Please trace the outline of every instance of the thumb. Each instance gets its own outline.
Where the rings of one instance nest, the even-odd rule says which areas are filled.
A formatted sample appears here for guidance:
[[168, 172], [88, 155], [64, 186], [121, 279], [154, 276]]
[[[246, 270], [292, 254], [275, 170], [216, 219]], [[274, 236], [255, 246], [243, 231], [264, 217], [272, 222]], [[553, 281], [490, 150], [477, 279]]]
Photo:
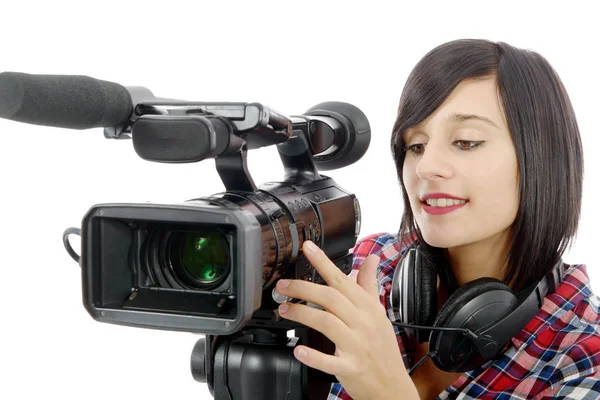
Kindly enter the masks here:
[[367, 293], [370, 297], [379, 300], [379, 288], [377, 276], [377, 272], [379, 264], [380, 259], [378, 255], [371, 254], [364, 260], [359, 269], [357, 277], [357, 282]]

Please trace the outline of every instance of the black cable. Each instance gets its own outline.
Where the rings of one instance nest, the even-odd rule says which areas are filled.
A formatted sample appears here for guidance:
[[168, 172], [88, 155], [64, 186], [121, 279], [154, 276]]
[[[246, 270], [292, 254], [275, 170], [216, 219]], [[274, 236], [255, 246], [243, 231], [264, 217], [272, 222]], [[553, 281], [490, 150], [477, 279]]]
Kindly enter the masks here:
[[402, 323], [391, 321], [392, 325], [408, 328], [420, 330], [439, 331], [447, 331], [460, 332], [470, 337], [477, 339], [477, 335], [469, 329], [465, 328], [460, 328], [438, 327], [426, 326], [411, 324]]
[[79, 228], [72, 227], [67, 229], [66, 229], [63, 234], [63, 242], [66, 249], [70, 256], [79, 264], [80, 262], [80, 256], [75, 252], [71, 246], [69, 241], [68, 238], [69, 235], [73, 234], [77, 235], [81, 237], [81, 232]]
[[408, 372], [409, 376], [411, 376], [413, 372], [423, 364], [427, 359], [427, 358], [431, 358], [437, 354], [431, 350], [430, 352], [419, 360]]
[[[391, 323], [396, 326], [413, 329], [431, 331], [454, 332], [461, 333], [470, 339], [475, 347], [479, 350], [481, 354], [491, 345], [497, 348], [497, 343], [494, 339], [487, 335], [474, 332], [467, 328], [441, 327], [401, 323], [393, 321]], [[438, 355], [436, 352], [430, 352], [419, 361], [409, 372], [409, 375], [424, 362], [428, 358]]]

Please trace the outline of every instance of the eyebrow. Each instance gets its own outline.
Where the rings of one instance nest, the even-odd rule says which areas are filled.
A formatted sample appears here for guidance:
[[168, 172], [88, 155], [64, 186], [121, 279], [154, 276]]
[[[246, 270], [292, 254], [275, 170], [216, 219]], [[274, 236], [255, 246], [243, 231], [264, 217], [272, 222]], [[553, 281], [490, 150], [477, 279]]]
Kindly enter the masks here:
[[[475, 114], [468, 114], [454, 113], [447, 118], [450, 120], [454, 120], [460, 122], [471, 120], [481, 121], [491, 125], [498, 129], [502, 129], [498, 125], [488, 118]], [[412, 128], [408, 128], [402, 133], [401, 138], [404, 139], [409, 131], [410, 131], [415, 127], [410, 127]]]
[[449, 119], [453, 119], [461, 122], [471, 120], [476, 120], [485, 122], [499, 129], [501, 129], [494, 122], [489, 119], [485, 117], [474, 114], [452, 114]]

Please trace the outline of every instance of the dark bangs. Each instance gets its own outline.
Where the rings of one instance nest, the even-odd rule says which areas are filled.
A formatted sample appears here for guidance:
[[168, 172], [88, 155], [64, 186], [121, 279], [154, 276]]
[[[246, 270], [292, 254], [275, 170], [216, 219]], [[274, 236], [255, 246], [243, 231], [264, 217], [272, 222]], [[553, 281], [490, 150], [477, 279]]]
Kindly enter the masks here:
[[[504, 280], [517, 291], [542, 278], [562, 256], [575, 238], [580, 215], [583, 174], [583, 158], [581, 141], [575, 115], [568, 96], [559, 77], [548, 62], [536, 52], [516, 48], [505, 43], [471, 39], [451, 41], [434, 49], [420, 60], [411, 73], [403, 90], [391, 139], [391, 146], [404, 201], [404, 210], [398, 235], [405, 240], [416, 235], [416, 242], [435, 258], [440, 257], [445, 250], [430, 246], [424, 241], [415, 221], [403, 181], [404, 156], [402, 134], [425, 119], [439, 107], [462, 80], [469, 78], [496, 76], [499, 91], [517, 155], [519, 176], [519, 208], [512, 229], [508, 266]], [[447, 273], [447, 265], [437, 268], [442, 277]]]

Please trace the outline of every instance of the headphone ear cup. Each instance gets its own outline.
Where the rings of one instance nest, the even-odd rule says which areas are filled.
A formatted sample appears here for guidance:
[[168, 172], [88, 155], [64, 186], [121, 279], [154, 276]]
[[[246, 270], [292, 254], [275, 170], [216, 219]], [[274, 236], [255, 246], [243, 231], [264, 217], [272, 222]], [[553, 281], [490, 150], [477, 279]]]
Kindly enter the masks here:
[[[432, 326], [436, 318], [437, 312], [437, 274], [433, 266], [418, 260], [414, 269], [414, 286], [415, 288], [414, 309], [415, 314], [413, 322], [417, 325]], [[416, 336], [420, 344], [429, 340], [430, 332], [423, 330], [419, 330]]]
[[[494, 278], [484, 277], [467, 283], [462, 286], [451, 295], [440, 310], [432, 326], [450, 328], [468, 328], [476, 331], [489, 326], [511, 311], [517, 303], [517, 299], [513, 291], [503, 282]], [[432, 331], [430, 339], [430, 349], [435, 355], [432, 359], [435, 365], [442, 370], [450, 372], [464, 372], [480, 366], [485, 360], [480, 354], [474, 342], [461, 332], [451, 331]], [[498, 302], [493, 299], [509, 296], [509, 301]], [[494, 312], [490, 312], [490, 307], [494, 308]], [[491, 294], [487, 296], [482, 296], [487, 293]]]
[[[398, 319], [405, 324], [424, 325], [432, 326], [437, 310], [437, 275], [435, 270], [415, 246], [407, 250], [399, 262], [392, 281], [391, 300], [393, 310]], [[418, 330], [410, 328], [405, 328], [406, 335], [416, 338], [421, 343], [426, 342], [429, 336], [429, 331]]]

